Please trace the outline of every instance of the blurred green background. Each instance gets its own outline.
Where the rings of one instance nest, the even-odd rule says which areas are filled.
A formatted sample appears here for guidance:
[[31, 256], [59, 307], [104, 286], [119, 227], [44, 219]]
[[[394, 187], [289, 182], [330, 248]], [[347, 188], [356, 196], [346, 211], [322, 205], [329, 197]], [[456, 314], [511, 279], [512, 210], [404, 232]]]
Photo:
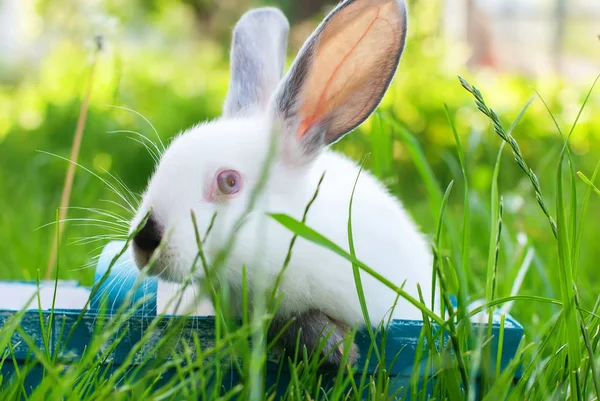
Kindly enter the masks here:
[[[34, 279], [46, 269], [55, 226], [41, 227], [55, 220], [68, 162], [40, 151], [69, 157], [75, 126], [94, 58], [96, 70], [79, 162], [90, 171], [110, 180], [106, 171], [119, 177], [135, 193], [142, 192], [154, 165], [147, 151], [127, 133], [109, 133], [116, 130], [130, 130], [154, 138], [152, 128], [137, 114], [110, 106], [123, 106], [141, 113], [152, 123], [164, 141], [201, 120], [218, 117], [227, 87], [230, 31], [238, 17], [250, 7], [269, 4], [283, 8], [292, 24], [288, 65], [302, 43], [334, 3], [327, 1], [168, 0], [136, 1], [0, 1], [0, 20], [4, 21], [0, 37], [0, 279]], [[540, 7], [540, 15], [546, 17], [553, 40], [537, 47], [534, 33], [511, 25], [519, 15], [519, 1], [514, 1], [513, 14], [478, 6], [472, 1], [410, 0], [409, 39], [396, 78], [380, 109], [383, 113], [392, 114], [402, 130], [377, 113], [360, 128], [334, 146], [358, 160], [371, 153], [368, 165], [404, 203], [426, 233], [434, 233], [438, 214], [408, 150], [406, 133], [418, 141], [442, 191], [454, 179], [449, 212], [456, 223], [462, 221], [462, 182], [456, 147], [443, 105], [447, 104], [466, 151], [472, 210], [470, 270], [470, 292], [474, 297], [483, 294], [489, 236], [489, 193], [493, 167], [500, 141], [456, 78], [459, 74], [480, 88], [507, 128], [537, 89], [547, 102], [563, 131], [567, 133], [599, 69], [600, 44], [593, 30], [585, 26], [598, 26], [595, 14], [583, 11], [589, 18], [582, 22], [575, 0], [568, 19], [554, 13], [561, 1]], [[551, 231], [537, 204], [529, 183], [506, 150], [499, 179], [505, 209], [498, 289], [500, 295], [508, 296], [519, 272], [525, 275], [519, 293], [558, 297], [557, 253]], [[556, 167], [562, 140], [542, 102], [537, 98], [513, 133], [531, 167], [536, 171], [554, 213]], [[67, 224], [60, 250], [60, 277], [92, 282], [94, 258], [113, 231], [99, 222], [74, 221]], [[599, 274], [600, 201], [594, 194], [587, 213], [578, 278], [583, 303], [592, 305], [600, 290]], [[576, 168], [590, 177], [600, 154], [600, 91], [594, 91], [570, 141]], [[120, 201], [102, 181], [82, 169], [77, 169], [70, 206], [113, 211], [128, 219], [132, 216], [112, 202]], [[554, 311], [517, 305], [513, 311], [518, 318], [536, 325]], [[93, 210], [71, 209], [68, 217], [107, 219]], [[103, 34], [103, 50], [94, 57], [94, 37]], [[533, 260], [522, 269], [526, 252], [532, 249]], [[481, 15], [504, 24], [481, 24]], [[524, 26], [537, 15], [524, 15], [519, 21]], [[578, 180], [579, 202], [586, 186]], [[515, 42], [508, 34], [523, 39]]]

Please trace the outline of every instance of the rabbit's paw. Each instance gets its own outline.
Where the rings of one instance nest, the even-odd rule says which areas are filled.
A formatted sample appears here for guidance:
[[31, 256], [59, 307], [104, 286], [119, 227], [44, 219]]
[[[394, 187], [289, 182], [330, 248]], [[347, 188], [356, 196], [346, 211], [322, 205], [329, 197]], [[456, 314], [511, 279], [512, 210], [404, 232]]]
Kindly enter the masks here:
[[[344, 355], [346, 351], [346, 364], [353, 365], [359, 357], [358, 348], [354, 342], [347, 347], [345, 340], [350, 331], [346, 325], [330, 317], [321, 311], [315, 309], [285, 317], [278, 317], [273, 320], [269, 329], [269, 334], [273, 337], [281, 334], [278, 344], [288, 354], [301, 353], [303, 348], [313, 355], [316, 351], [320, 351], [320, 357], [324, 359], [324, 366], [336, 368], [340, 366], [344, 360]], [[299, 349], [295, 350], [298, 343]]]

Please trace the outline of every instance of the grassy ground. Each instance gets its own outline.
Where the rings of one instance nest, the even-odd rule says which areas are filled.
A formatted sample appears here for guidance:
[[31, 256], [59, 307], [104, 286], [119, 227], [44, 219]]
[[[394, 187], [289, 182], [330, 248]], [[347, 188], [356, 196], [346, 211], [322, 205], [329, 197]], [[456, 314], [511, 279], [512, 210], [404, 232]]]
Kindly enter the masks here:
[[[491, 357], [490, 332], [473, 332], [466, 306], [469, 299], [484, 298], [490, 308], [512, 313], [523, 323], [526, 332], [514, 361], [504, 369], [484, 369], [481, 392], [477, 396], [483, 399], [582, 400], [597, 399], [600, 394], [598, 365], [600, 287], [596, 274], [594, 249], [599, 190], [593, 184], [597, 171], [578, 172], [575, 157], [567, 142], [576, 129], [592, 90], [582, 100], [581, 109], [572, 125], [554, 127], [562, 139], [546, 151], [549, 158], [532, 169], [518, 144], [521, 122], [532, 102], [544, 103], [539, 97], [523, 105], [513, 121], [504, 121], [491, 110], [482, 93], [465, 81], [461, 83], [491, 125], [482, 140], [499, 145], [486, 192], [472, 188], [471, 164], [477, 148], [461, 142], [451, 102], [447, 109], [448, 133], [455, 136], [455, 159], [449, 162], [451, 177], [437, 178], [418, 141], [391, 109], [384, 105], [370, 122], [371, 163], [368, 167], [402, 195], [402, 182], [395, 182], [394, 146], [401, 143], [423, 187], [425, 200], [411, 205], [413, 214], [429, 225], [436, 253], [435, 264], [444, 299], [452, 294], [458, 295], [458, 307], [427, 321], [445, 327], [441, 332], [428, 323], [420, 334], [426, 362], [435, 381], [430, 381], [435, 399], [475, 399], [474, 385], [479, 366], [486, 367]], [[116, 335], [127, 311], [98, 324], [96, 333], [81, 358], [66, 366], [62, 357], [42, 347], [34, 352], [31, 361], [12, 377], [2, 377], [2, 399], [15, 399], [26, 392], [25, 373], [36, 366], [44, 371], [45, 378], [28, 399], [218, 399], [237, 395], [244, 399], [271, 399], [274, 389], [265, 387], [266, 352], [272, 345], [264, 336], [275, 303], [237, 323], [219, 312], [213, 343], [208, 347], [192, 333], [182, 334], [179, 320], [168, 326], [153, 322], [141, 342], [130, 349], [128, 360], [110, 377], [104, 365], [113, 349], [105, 343]], [[357, 375], [334, 374], [334, 386], [328, 390], [318, 390], [322, 379], [318, 360], [299, 355], [282, 363], [290, 370], [291, 384], [284, 390], [287, 399], [354, 399], [366, 391], [371, 399], [394, 398], [425, 399], [426, 382], [397, 393], [391, 390], [384, 370], [361, 375], [361, 367], [355, 367]], [[12, 365], [11, 335], [16, 331], [33, 348], [34, 342], [18, 325], [18, 314], [0, 330], [0, 347], [6, 350], [0, 364]], [[516, 167], [524, 180], [518, 195], [506, 194], [500, 181], [504, 170]], [[132, 359], [143, 343], [155, 346], [153, 364], [138, 373]], [[336, 249], [299, 222], [279, 217], [296, 234]], [[229, 380], [224, 367], [230, 363], [242, 378], [239, 385], [219, 394], [216, 387], [205, 386], [209, 382], [225, 385]], [[45, 252], [25, 241], [17, 241], [9, 256], [23, 252], [33, 259]], [[20, 205], [14, 204], [8, 216], [33, 220], [46, 209], [42, 203], [25, 214], [15, 211]], [[99, 218], [98, 225], [110, 235], [110, 218], [90, 209], [81, 211], [86, 218]], [[79, 203], [96, 206], [102, 186], [91, 186]], [[27, 183], [27, 175], [44, 174], [44, 163], [12, 178]], [[512, 388], [510, 384], [518, 362], [522, 363], [523, 378]], [[35, 280], [35, 270], [14, 270], [12, 275]], [[176, 373], [163, 387], [157, 387], [157, 380], [170, 369]], [[88, 279], [80, 272], [62, 268], [58, 275]], [[451, 338], [443, 348], [433, 347], [444, 331]], [[96, 244], [86, 244], [86, 252], [109, 239], [101, 236]], [[174, 347], [172, 340], [179, 344], [184, 335], [190, 346]], [[348, 153], [356, 152], [357, 142], [345, 149]], [[218, 312], [223, 299], [220, 292], [216, 296]], [[83, 184], [94, 178], [81, 172]], [[426, 314], [430, 305], [416, 301]], [[540, 181], [535, 173], [539, 168], [546, 181]], [[350, 255], [345, 256], [359, 267], [366, 269]], [[69, 257], [68, 251], [60, 260], [61, 267]], [[160, 340], [149, 341], [158, 332]], [[547, 118], [555, 118], [550, 108]], [[49, 322], [41, 318], [44, 328]]]

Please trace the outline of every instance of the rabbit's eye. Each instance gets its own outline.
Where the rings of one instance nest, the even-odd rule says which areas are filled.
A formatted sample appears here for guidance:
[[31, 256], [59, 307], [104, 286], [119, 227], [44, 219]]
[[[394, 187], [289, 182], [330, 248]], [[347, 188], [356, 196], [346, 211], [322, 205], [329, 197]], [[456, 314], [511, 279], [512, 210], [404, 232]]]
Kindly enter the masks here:
[[232, 195], [240, 191], [241, 185], [241, 176], [237, 171], [233, 170], [225, 170], [218, 174], [217, 179], [217, 183], [219, 190], [222, 194], [228, 195]]

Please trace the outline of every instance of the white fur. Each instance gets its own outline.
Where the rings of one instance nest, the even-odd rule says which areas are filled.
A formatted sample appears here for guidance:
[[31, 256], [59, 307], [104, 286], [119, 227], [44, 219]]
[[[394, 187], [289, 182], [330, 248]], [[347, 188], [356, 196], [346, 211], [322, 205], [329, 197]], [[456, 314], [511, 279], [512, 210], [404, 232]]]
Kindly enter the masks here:
[[[163, 277], [181, 281], [189, 274], [197, 249], [190, 210], [194, 210], [200, 232], [204, 232], [214, 212], [219, 212], [215, 226], [206, 243], [209, 259], [213, 258], [226, 242], [234, 224], [246, 208], [252, 187], [257, 183], [269, 144], [271, 128], [267, 117], [261, 118], [220, 120], [199, 126], [178, 137], [166, 151], [151, 181], [132, 227], [136, 226], [152, 204], [153, 213], [169, 232], [167, 244], [157, 263], [157, 271], [164, 270]], [[282, 266], [293, 234], [264, 213], [284, 213], [300, 220], [308, 202], [313, 195], [321, 174], [326, 173], [318, 197], [308, 213], [307, 225], [348, 251], [347, 223], [349, 203], [353, 186], [359, 171], [357, 164], [336, 152], [325, 150], [314, 162], [306, 166], [293, 165], [279, 156], [274, 162], [266, 188], [253, 213], [245, 221], [227, 265], [226, 277], [232, 288], [234, 301], [241, 291], [242, 266], [246, 266], [249, 280], [260, 278], [259, 287], [271, 285]], [[416, 284], [420, 282], [425, 300], [430, 299], [432, 259], [429, 245], [401, 205], [371, 174], [363, 170], [359, 178], [353, 204], [353, 234], [357, 258], [400, 287], [406, 279], [404, 289], [418, 299]], [[350, 262], [326, 249], [300, 238], [293, 247], [293, 257], [279, 289], [285, 294], [279, 311], [286, 314], [316, 307], [348, 324], [363, 322]], [[204, 194], [218, 170], [223, 168], [239, 170], [244, 178], [244, 187], [237, 197], [219, 205], [205, 201]], [[394, 303], [396, 294], [363, 271], [361, 275], [370, 316], [374, 322], [381, 321]], [[400, 298], [393, 316], [414, 319], [421, 318], [421, 311]], [[202, 268], [196, 268], [198, 278], [202, 276]]]
[[[300, 220], [323, 172], [325, 177], [317, 197], [308, 214], [307, 225], [348, 251], [348, 209], [354, 183], [359, 172], [358, 164], [322, 146], [337, 139], [369, 115], [380, 99], [364, 94], [383, 94], [396, 70], [388, 68], [380, 81], [358, 73], [353, 92], [346, 91], [344, 81], [336, 81], [342, 97], [327, 95], [311, 113], [325, 113], [300, 117], [303, 101], [326, 94], [326, 88], [305, 88], [307, 73], [312, 71], [314, 51], [319, 47], [319, 38], [335, 14], [349, 12], [351, 0], [338, 5], [308, 40], [300, 52], [307, 57], [299, 57], [276, 89], [271, 84], [280, 72], [277, 68], [260, 68], [269, 61], [280, 64], [288, 25], [280, 13], [265, 10], [251, 14], [261, 18], [241, 18], [235, 31], [232, 67], [233, 86], [225, 106], [234, 105], [224, 118], [198, 126], [179, 136], [166, 151], [150, 183], [132, 227], [136, 227], [152, 206], [152, 217], [164, 231], [162, 241], [165, 246], [152, 271], [165, 278], [181, 282], [188, 276], [198, 251], [190, 211], [195, 211], [200, 232], [204, 233], [213, 215], [217, 211], [215, 226], [205, 243], [209, 264], [230, 239], [235, 226], [248, 207], [253, 190], [259, 181], [271, 138], [279, 138], [266, 184], [254, 207], [237, 233], [236, 241], [220, 277], [230, 284], [234, 306], [241, 312], [242, 268], [246, 267], [250, 290], [259, 295], [272, 286], [283, 265], [293, 234], [266, 214], [283, 213]], [[357, 258], [399, 287], [405, 282], [404, 289], [418, 300], [417, 283], [421, 285], [425, 301], [431, 298], [432, 257], [429, 245], [399, 202], [369, 172], [363, 171], [359, 179], [353, 203], [353, 234]], [[298, 237], [291, 261], [280, 285], [284, 297], [278, 311], [284, 315], [316, 308], [349, 325], [364, 323], [350, 262], [330, 250]], [[395, 14], [397, 39], [389, 36], [389, 24], [370, 29], [380, 11], [364, 32], [369, 38], [356, 44], [387, 43], [394, 52], [379, 52], [379, 59], [352, 59], [346, 67], [346, 74], [355, 65], [365, 62], [372, 68], [398, 61], [403, 48], [406, 22], [403, 0], [364, 3], [365, 6], [385, 6]], [[369, 314], [374, 324], [381, 322], [394, 304], [396, 293], [366, 273], [361, 273]], [[218, 173], [224, 169], [237, 170], [243, 177], [243, 189], [228, 199], [209, 197]], [[322, 56], [338, 58], [318, 65], [341, 66], [345, 59], [338, 55], [353, 52], [340, 30], [339, 36], [329, 38], [327, 43], [339, 43], [340, 49]], [[404, 299], [399, 300], [393, 317], [421, 319], [421, 312]], [[269, 24], [280, 40], [267, 41], [262, 32], [264, 24]], [[297, 139], [300, 122], [312, 121], [301, 138]], [[276, 91], [267, 105], [263, 92]], [[255, 91], [245, 87], [251, 83], [264, 86]], [[198, 278], [203, 277], [203, 269], [197, 267], [194, 274]], [[363, 47], [356, 57], [370, 57]], [[247, 49], [240, 48], [245, 42], [253, 45]], [[361, 14], [353, 13], [348, 18], [359, 18]], [[248, 49], [260, 48], [258, 55]], [[352, 101], [356, 95], [362, 96], [359, 101]]]

